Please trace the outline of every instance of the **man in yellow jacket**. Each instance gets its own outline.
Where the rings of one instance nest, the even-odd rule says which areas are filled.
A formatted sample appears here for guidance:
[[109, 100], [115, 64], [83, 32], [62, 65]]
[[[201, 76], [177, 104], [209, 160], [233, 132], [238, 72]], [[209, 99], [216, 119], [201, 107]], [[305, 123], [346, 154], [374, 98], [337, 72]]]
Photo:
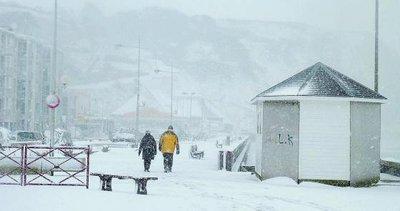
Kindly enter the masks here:
[[173, 163], [173, 154], [176, 147], [176, 154], [179, 154], [179, 147], [178, 136], [174, 133], [173, 128], [171, 125], [167, 128], [169, 129], [161, 135], [159, 143], [159, 149], [162, 153], [164, 157], [164, 172], [166, 173], [171, 172], [172, 167]]

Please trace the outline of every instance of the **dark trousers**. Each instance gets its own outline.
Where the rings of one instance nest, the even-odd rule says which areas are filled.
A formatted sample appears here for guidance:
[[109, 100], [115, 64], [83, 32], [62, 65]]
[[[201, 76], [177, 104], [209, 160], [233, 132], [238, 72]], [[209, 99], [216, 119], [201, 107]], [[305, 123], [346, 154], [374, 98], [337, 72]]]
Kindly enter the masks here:
[[173, 153], [163, 153], [164, 159], [164, 170], [170, 172], [171, 172], [172, 167], [173, 163]]
[[144, 170], [147, 171], [149, 170], [151, 163], [151, 159], [144, 159]]

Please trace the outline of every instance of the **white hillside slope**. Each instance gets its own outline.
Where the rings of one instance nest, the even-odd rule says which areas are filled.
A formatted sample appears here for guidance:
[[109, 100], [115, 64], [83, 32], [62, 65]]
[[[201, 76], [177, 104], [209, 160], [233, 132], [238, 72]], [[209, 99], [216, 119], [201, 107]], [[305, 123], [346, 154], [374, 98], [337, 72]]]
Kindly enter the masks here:
[[[331, 31], [300, 23], [230, 20], [219, 20], [204, 16], [190, 16], [178, 11], [160, 8], [148, 8], [117, 13], [109, 16], [104, 15], [94, 4], [89, 4], [80, 12], [60, 10], [60, 27], [61, 33], [59, 43], [64, 55], [64, 64], [62, 69], [71, 80], [69, 86], [107, 81], [122, 80], [135, 77], [137, 66], [137, 49], [116, 49], [115, 44], [137, 46], [137, 34], [140, 30], [142, 37], [142, 72], [151, 72], [156, 68], [157, 60], [160, 68], [165, 64], [173, 64], [175, 68], [195, 82], [183, 87], [177, 87], [176, 94], [193, 89], [197, 90], [206, 98], [220, 103], [219, 108], [226, 108], [233, 104], [238, 106], [225, 114], [225, 119], [234, 119], [230, 124], [237, 125], [240, 119], [253, 124], [244, 124], [237, 128], [254, 131], [254, 112], [249, 111], [252, 107], [248, 101], [258, 93], [318, 61], [325, 63], [369, 87], [373, 86], [374, 54], [373, 32]], [[400, 131], [395, 127], [400, 124], [400, 111], [397, 106], [400, 102], [400, 98], [397, 93], [400, 89], [400, 83], [392, 79], [400, 65], [398, 43], [389, 41], [387, 33], [382, 32], [380, 73], [381, 93], [390, 100], [382, 107], [382, 149], [390, 148], [393, 144], [399, 146]], [[51, 13], [5, 3], [0, 5], [0, 24], [4, 26], [15, 26], [15, 32], [28, 34], [43, 40], [51, 41]], [[115, 83], [115, 89], [120, 92], [104, 92], [97, 97], [105, 101], [104, 110], [105, 114], [110, 114], [128, 99], [134, 96], [134, 83], [129, 87]], [[163, 82], [168, 84], [168, 75]]]

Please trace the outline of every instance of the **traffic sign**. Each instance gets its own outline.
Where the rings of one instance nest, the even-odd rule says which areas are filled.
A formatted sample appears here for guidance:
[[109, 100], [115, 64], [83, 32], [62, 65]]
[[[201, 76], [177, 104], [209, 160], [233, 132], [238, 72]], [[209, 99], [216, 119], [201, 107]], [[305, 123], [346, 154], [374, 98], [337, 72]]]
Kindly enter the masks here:
[[52, 95], [48, 95], [46, 99], [47, 106], [52, 109], [54, 109], [60, 105], [60, 99], [57, 95], [51, 94]]

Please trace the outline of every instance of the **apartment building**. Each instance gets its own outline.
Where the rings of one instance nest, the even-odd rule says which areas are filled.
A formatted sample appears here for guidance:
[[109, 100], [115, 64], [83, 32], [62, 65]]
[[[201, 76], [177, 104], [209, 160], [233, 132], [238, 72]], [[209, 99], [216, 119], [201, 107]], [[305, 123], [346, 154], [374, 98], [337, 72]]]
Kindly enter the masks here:
[[38, 41], [31, 37], [20, 35], [4, 29], [0, 29], [0, 121], [0, 126], [8, 128], [12, 130], [24, 130], [43, 131], [47, 126], [49, 115], [49, 111], [44, 102], [46, 97], [50, 93], [51, 65], [51, 48]]

